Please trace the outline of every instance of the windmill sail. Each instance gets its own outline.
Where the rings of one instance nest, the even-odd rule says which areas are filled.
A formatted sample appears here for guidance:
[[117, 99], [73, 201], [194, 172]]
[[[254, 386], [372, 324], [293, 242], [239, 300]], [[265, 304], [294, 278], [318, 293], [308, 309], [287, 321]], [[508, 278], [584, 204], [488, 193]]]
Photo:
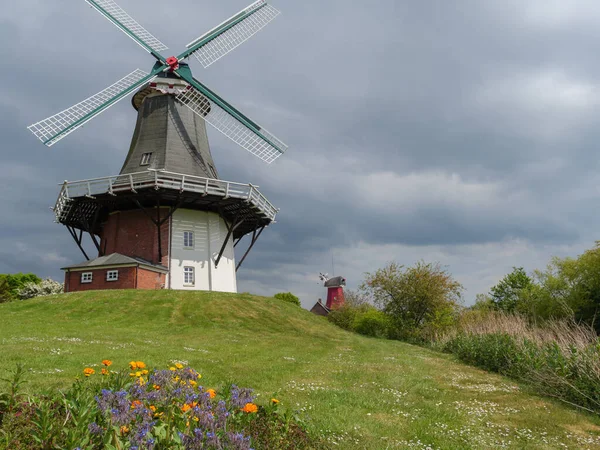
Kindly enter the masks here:
[[216, 94], [194, 79], [193, 84], [189, 89], [179, 94], [176, 98], [211, 125], [240, 146], [269, 164], [273, 162], [287, 150], [288, 146], [269, 132], [252, 121]]
[[280, 12], [265, 1], [267, 0], [259, 0], [186, 46], [190, 49], [181, 55], [177, 59], [185, 59], [191, 55], [195, 56], [198, 60], [205, 68], [221, 58], [250, 38], [278, 16]]
[[61, 112], [41, 121], [29, 126], [28, 129], [46, 145], [51, 146], [77, 129], [99, 114], [115, 104], [134, 90], [156, 77], [154, 73], [150, 74], [138, 69], [97, 94]]
[[150, 53], [154, 53], [157, 55], [162, 51], [168, 48], [144, 28], [112, 0], [84, 0], [98, 11], [128, 36]]

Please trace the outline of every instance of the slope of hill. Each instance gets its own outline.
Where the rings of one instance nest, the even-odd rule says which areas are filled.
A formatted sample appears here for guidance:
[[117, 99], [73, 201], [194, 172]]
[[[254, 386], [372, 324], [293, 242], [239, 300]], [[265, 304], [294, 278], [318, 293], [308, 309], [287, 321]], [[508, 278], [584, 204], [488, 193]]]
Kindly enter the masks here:
[[106, 291], [69, 294], [0, 305], [0, 376], [20, 362], [30, 369], [28, 391], [69, 385], [84, 367], [98, 364], [104, 358], [112, 359], [116, 368], [125, 367], [130, 360], [142, 360], [152, 367], [163, 368], [172, 361], [184, 361], [203, 373], [204, 385], [217, 388], [229, 382], [254, 388], [264, 403], [275, 394], [284, 407], [299, 412], [310, 432], [324, 436], [333, 447], [349, 449], [424, 448], [462, 449], [479, 448], [600, 448], [600, 419], [530, 394], [512, 381], [457, 363], [452, 357], [398, 342], [369, 339], [346, 332], [295, 306], [277, 300], [247, 295], [166, 291]]

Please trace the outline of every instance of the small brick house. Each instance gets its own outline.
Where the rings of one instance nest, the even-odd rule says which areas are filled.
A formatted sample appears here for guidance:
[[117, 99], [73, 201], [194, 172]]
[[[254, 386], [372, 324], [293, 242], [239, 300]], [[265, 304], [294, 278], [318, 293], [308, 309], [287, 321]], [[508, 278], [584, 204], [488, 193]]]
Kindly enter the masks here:
[[154, 290], [164, 288], [168, 271], [167, 267], [151, 263], [142, 259], [129, 257], [118, 253], [114, 253], [107, 256], [100, 257], [83, 263], [63, 268], [65, 272], [65, 292], [108, 289], [139, 289]]

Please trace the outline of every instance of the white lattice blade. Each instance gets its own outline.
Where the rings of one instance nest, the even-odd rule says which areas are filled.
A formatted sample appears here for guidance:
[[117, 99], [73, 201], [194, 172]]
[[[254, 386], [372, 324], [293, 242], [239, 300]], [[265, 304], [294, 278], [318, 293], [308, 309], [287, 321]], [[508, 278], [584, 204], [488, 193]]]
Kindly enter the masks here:
[[[207, 39], [221, 28], [225, 30], [217, 35], [197, 50], [192, 53], [205, 68], [206, 68], [239, 46], [263, 28], [281, 13], [264, 0], [259, 0], [202, 36], [186, 46], [190, 48]], [[235, 22], [245, 16], [245, 18], [236, 23]], [[234, 23], [236, 24], [230, 27], [227, 26]]]
[[154, 78], [147, 73], [137, 68], [135, 71], [115, 83], [104, 90], [75, 105], [48, 118], [29, 126], [28, 129], [46, 145], [51, 146], [85, 124], [87, 122], [119, 101], [135, 88], [149, 81]]
[[245, 125], [231, 114], [214, 102], [210, 102], [204, 95], [194, 89], [189, 89], [176, 97], [179, 101], [185, 105], [211, 125], [240, 146], [269, 164], [273, 162], [287, 150], [288, 146], [276, 137], [263, 128], [260, 128], [260, 133], [264, 138]]
[[167, 47], [143, 27], [128, 14], [118, 5], [112, 0], [84, 0], [109, 20], [122, 31], [147, 51], [151, 53], [151, 49], [158, 53], [167, 49]]

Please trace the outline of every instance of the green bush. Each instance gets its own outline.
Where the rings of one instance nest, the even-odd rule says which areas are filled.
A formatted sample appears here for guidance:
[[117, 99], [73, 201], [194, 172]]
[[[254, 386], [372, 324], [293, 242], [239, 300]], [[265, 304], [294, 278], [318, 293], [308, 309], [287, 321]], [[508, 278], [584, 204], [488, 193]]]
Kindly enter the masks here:
[[600, 413], [600, 348], [598, 344], [590, 345], [582, 350], [574, 346], [560, 347], [556, 342], [541, 344], [535, 343], [525, 338], [521, 338], [501, 333], [480, 334], [480, 335], [461, 333], [444, 343], [443, 349], [447, 352], [454, 354], [464, 362], [526, 382], [540, 393], [564, 400], [570, 403], [593, 412]]
[[360, 311], [355, 315], [352, 326], [354, 331], [362, 335], [380, 338], [387, 338], [389, 333], [390, 322], [388, 317], [382, 312], [374, 308], [370, 308], [365, 311]]
[[0, 274], [0, 303], [19, 299], [19, 291], [29, 283], [39, 284], [42, 280], [34, 274], [30, 273], [25, 274], [21, 273], [15, 274]]
[[290, 292], [285, 293], [281, 292], [283, 293], [278, 293], [274, 295], [274, 298], [288, 302], [296, 305], [301, 308], [301, 303], [298, 297], [293, 294]]
[[361, 311], [362, 307], [356, 307], [349, 304], [345, 304], [340, 307], [330, 312], [327, 317], [328, 321], [347, 331], [354, 331], [354, 322], [357, 315]]

